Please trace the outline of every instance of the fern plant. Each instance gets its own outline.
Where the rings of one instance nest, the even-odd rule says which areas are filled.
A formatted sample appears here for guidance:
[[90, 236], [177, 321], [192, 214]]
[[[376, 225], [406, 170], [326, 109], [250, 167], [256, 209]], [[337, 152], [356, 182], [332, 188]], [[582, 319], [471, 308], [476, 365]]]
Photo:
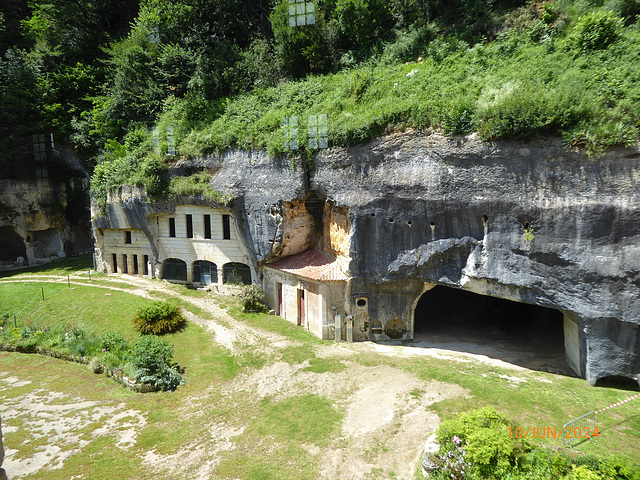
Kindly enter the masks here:
[[176, 331], [182, 327], [186, 321], [179, 306], [166, 301], [152, 301], [152, 302], [140, 308], [137, 312], [136, 316], [133, 321], [135, 327], [141, 334], [151, 334], [160, 335]]

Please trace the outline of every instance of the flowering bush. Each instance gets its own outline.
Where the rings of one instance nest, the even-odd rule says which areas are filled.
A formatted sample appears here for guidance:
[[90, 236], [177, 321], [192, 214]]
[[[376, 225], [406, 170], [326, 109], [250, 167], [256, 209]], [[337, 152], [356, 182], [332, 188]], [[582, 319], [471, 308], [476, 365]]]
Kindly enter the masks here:
[[453, 480], [460, 480], [465, 478], [465, 474], [469, 471], [472, 465], [466, 458], [467, 454], [462, 445], [462, 441], [457, 435], [453, 435], [448, 445], [440, 449], [440, 457], [442, 461], [441, 469], [446, 478], [450, 478]]

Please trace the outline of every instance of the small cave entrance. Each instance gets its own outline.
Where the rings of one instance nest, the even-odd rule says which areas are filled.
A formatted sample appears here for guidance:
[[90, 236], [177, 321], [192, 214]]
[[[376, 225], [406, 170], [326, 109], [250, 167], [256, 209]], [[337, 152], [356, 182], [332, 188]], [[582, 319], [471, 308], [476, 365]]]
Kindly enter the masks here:
[[5, 226], [0, 228], [0, 261], [9, 262], [16, 262], [18, 257], [22, 257], [27, 258], [25, 245], [23, 239], [15, 231], [11, 226]]
[[595, 385], [598, 387], [613, 388], [622, 390], [635, 391], [640, 391], [640, 385], [637, 381], [633, 379], [628, 377], [616, 376], [607, 376], [597, 380]]
[[563, 314], [557, 310], [478, 294], [458, 289], [441, 286], [437, 286], [423, 294], [416, 305], [414, 319], [414, 340], [419, 344], [484, 355], [528, 368], [565, 374], [573, 376], [565, 358]]

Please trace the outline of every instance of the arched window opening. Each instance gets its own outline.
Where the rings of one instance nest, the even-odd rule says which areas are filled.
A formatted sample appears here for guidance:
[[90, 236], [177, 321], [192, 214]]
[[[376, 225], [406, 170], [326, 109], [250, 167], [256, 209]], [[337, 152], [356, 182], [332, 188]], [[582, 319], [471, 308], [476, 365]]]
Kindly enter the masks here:
[[162, 278], [171, 281], [187, 281], [187, 265], [185, 261], [178, 259], [172, 258], [164, 260], [162, 267]]
[[224, 265], [223, 268], [223, 283], [226, 284], [247, 285], [251, 285], [251, 273], [249, 265], [240, 263], [232, 262]]
[[193, 263], [193, 281], [205, 285], [215, 284], [218, 283], [217, 267], [216, 264], [205, 260], [198, 260]]

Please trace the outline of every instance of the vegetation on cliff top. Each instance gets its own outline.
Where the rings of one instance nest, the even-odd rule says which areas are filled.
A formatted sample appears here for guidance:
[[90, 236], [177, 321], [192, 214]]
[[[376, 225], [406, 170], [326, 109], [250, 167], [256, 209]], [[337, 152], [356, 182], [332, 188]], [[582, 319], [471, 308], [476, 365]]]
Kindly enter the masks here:
[[[317, 0], [316, 24], [289, 28], [287, 0], [177, 0], [145, 0], [122, 7], [117, 0], [104, 0], [81, 7], [68, 0], [20, 1], [0, 15], [0, 49], [5, 54], [0, 66], [1, 123], [11, 129], [0, 146], [0, 164], [15, 154], [11, 146], [21, 132], [53, 129], [60, 140], [96, 167], [92, 185], [96, 197], [124, 183], [142, 184], [153, 194], [177, 193], [167, 183], [166, 168], [176, 156], [199, 156], [236, 147], [266, 149], [271, 155], [284, 154], [284, 117], [299, 116], [300, 145], [305, 147], [308, 115], [328, 114], [329, 145], [351, 145], [394, 130], [436, 128], [451, 136], [476, 131], [484, 139], [526, 139], [547, 134], [562, 135], [568, 144], [595, 154], [608, 146], [635, 144], [640, 124], [640, 2], [636, 0], [598, 0], [530, 2], [519, 0]], [[174, 143], [175, 156], [167, 154]]]

